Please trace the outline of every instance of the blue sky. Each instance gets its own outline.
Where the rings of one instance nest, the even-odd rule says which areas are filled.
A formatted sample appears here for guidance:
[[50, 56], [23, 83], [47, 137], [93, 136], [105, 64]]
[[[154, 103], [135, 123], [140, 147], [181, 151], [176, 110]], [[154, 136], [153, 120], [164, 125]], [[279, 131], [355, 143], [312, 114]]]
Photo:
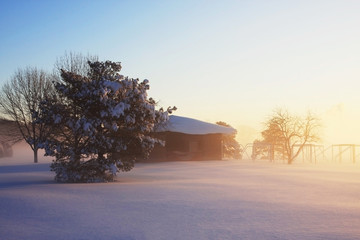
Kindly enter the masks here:
[[52, 72], [54, 61], [68, 51], [97, 55], [102, 60], [122, 61], [124, 75], [150, 80], [151, 89], [150, 94], [163, 106], [176, 105], [179, 109], [176, 114], [213, 122], [221, 120], [229, 123], [245, 134], [261, 128], [261, 124], [275, 107], [284, 107], [295, 113], [301, 114], [310, 109], [323, 117], [325, 129], [324, 139], [331, 143], [355, 142], [360, 143], [360, 108], [359, 80], [360, 50], [360, 1], [352, 1], [189, 1], [82, 1], [0, 0], [0, 85], [8, 80], [17, 69], [32, 65]]

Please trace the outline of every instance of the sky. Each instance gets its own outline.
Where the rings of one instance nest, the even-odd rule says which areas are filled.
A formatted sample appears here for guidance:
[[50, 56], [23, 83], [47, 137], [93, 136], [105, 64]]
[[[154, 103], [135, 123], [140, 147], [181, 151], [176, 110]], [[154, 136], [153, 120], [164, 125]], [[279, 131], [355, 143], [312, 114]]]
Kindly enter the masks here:
[[287, 0], [241, 1], [205, 1], [197, 0], [171, 1], [133, 1], [109, 0], [103, 1], [61, 0], [0, 0], [0, 85], [8, 81], [17, 69], [32, 66], [52, 72], [56, 60], [68, 52], [96, 55], [101, 59], [122, 62], [122, 74], [134, 78], [149, 79], [151, 88], [149, 93], [162, 107], [174, 106], [178, 108], [175, 114], [210, 122], [225, 121], [238, 130], [238, 139], [242, 144], [253, 141], [261, 130], [265, 121], [276, 108], [284, 108], [295, 114], [303, 115], [309, 110], [315, 113], [322, 119], [323, 131], [322, 139], [324, 144], [353, 143], [360, 144], [360, 68], [360, 1], [343, 0], [291, 1]]

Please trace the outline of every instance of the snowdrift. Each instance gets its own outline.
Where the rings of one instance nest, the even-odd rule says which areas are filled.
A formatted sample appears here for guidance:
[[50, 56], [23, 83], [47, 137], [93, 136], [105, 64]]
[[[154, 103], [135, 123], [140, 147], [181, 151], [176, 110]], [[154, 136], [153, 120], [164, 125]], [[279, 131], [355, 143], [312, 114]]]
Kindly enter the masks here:
[[171, 162], [139, 164], [131, 172], [120, 174], [115, 183], [83, 184], [57, 184], [53, 182], [53, 173], [48, 170], [50, 159], [44, 159], [38, 164], [32, 164], [31, 158], [18, 160], [0, 159], [0, 231], [1, 239], [53, 239], [172, 239], [334, 239], [360, 239], [360, 171], [358, 165], [336, 166], [314, 165], [289, 165], [239, 161]]

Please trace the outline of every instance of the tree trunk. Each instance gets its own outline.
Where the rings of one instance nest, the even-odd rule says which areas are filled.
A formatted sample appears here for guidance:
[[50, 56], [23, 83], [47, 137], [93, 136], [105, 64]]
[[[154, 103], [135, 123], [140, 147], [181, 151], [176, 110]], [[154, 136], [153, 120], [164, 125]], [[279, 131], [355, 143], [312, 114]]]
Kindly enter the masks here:
[[289, 145], [287, 153], [288, 152], [287, 156], [288, 158], [288, 164], [292, 164], [294, 159], [292, 148], [290, 147], [290, 143]]
[[38, 163], [38, 149], [34, 149], [33, 151], [34, 153], [34, 163]]

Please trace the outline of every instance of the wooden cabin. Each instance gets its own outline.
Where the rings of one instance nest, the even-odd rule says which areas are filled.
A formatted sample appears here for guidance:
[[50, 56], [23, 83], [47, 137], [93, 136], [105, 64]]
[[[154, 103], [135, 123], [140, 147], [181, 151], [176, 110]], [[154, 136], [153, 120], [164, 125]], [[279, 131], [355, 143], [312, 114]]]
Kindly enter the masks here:
[[156, 161], [203, 160], [220, 160], [223, 158], [222, 145], [222, 140], [224, 135], [232, 134], [236, 133], [235, 129], [201, 121], [194, 119], [172, 115], [167, 123], [161, 126], [156, 129], [155, 136], [165, 141], [165, 146], [156, 146], [150, 155], [149, 160], [152, 161]]

